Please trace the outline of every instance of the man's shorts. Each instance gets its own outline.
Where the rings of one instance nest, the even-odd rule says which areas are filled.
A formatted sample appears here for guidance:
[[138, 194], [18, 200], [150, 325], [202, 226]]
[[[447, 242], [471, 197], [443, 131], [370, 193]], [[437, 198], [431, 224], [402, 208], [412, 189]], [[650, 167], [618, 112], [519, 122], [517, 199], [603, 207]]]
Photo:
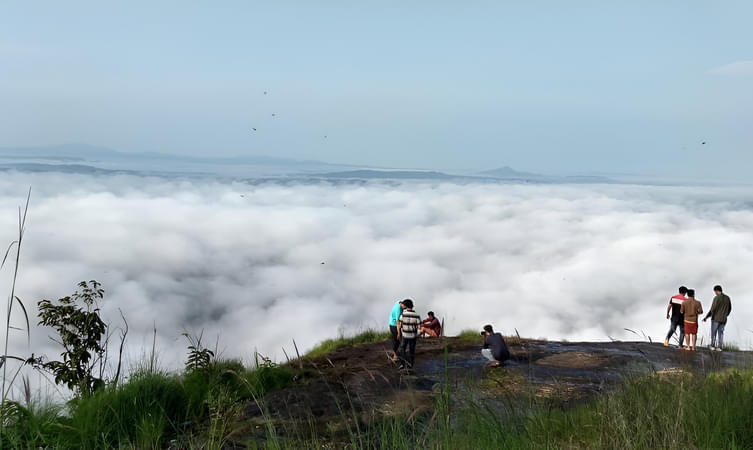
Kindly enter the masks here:
[[696, 322], [691, 322], [685, 321], [684, 324], [684, 330], [685, 334], [697, 334], [698, 328], [698, 323]]

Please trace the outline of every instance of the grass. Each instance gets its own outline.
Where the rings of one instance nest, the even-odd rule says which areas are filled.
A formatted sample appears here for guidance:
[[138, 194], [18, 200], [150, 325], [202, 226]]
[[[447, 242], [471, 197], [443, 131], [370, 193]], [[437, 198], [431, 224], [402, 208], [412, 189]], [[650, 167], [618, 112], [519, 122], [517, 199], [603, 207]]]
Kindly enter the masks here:
[[0, 414], [0, 419], [6, 426], [0, 433], [0, 448], [4, 449], [21, 448], [40, 448], [46, 446], [46, 437], [55, 433], [59, 427], [58, 420], [61, 414], [62, 406], [47, 402], [36, 401], [25, 405], [11, 401], [4, 404]]
[[144, 373], [133, 375], [128, 382], [117, 388], [104, 390], [87, 397], [79, 398], [72, 403], [70, 417], [61, 418], [62, 431], [58, 445], [64, 447], [93, 448], [112, 448], [124, 445], [140, 448], [162, 448], [185, 420], [189, 413], [190, 404], [187, 392], [178, 377], [162, 373]]
[[392, 337], [389, 331], [379, 331], [370, 329], [353, 336], [347, 337], [342, 334], [338, 337], [333, 339], [328, 339], [322, 342], [306, 353], [305, 357], [315, 358], [329, 354], [339, 348], [384, 341]]
[[116, 387], [104, 389], [89, 396], [77, 397], [64, 406], [44, 403], [33, 403], [27, 406], [14, 402], [7, 403], [0, 417], [6, 425], [0, 436], [0, 448], [32, 448], [89, 449], [114, 448], [159, 449], [178, 443], [186, 447], [221, 448], [232, 428], [238, 421], [245, 405], [269, 392], [283, 388], [293, 381], [295, 375], [290, 370], [270, 363], [253, 369], [247, 369], [237, 360], [220, 360], [203, 369], [197, 369], [180, 374], [171, 374], [159, 371], [142, 371], [134, 373], [128, 380]]
[[[252, 401], [263, 407], [263, 396], [294, 383], [305, 383], [292, 368], [277, 365], [263, 358], [250, 370], [236, 360], [214, 360], [209, 366], [177, 374], [141, 369], [115, 388], [109, 388], [62, 405], [38, 402], [24, 404], [9, 402], [0, 412], [5, 427], [0, 436], [0, 448], [59, 448], [63, 449], [128, 448], [140, 449], [175, 448], [222, 448], [240, 444], [252, 448], [276, 448], [441, 449], [636, 448], [640, 449], [729, 448], [750, 448], [753, 441], [753, 369], [743, 370], [734, 369], [703, 376], [685, 372], [657, 374], [625, 381], [616, 391], [603, 394], [587, 403], [563, 410], [550, 400], [536, 396], [523, 376], [501, 369], [477, 384], [455, 389], [446, 381], [434, 398], [434, 410], [386, 417], [375, 411], [359, 413], [344, 406], [341, 417], [333, 418], [325, 431], [313, 425], [317, 418], [294, 423], [266, 416], [261, 427], [243, 422], [243, 410]], [[345, 345], [356, 345], [388, 339], [390, 334], [371, 330], [358, 335], [325, 341], [307, 355], [323, 355]], [[478, 331], [466, 330], [457, 337], [464, 343], [479, 343]]]
[[[487, 402], [472, 392], [462, 401], [463, 407], [453, 404], [441, 395], [437, 396], [436, 413], [417, 417], [395, 417], [382, 420], [363, 430], [362, 434], [331, 445], [352, 448], [412, 449], [416, 448], [439, 449], [537, 449], [542, 448], [575, 449], [630, 448], [640, 449], [731, 448], [750, 448], [753, 435], [753, 370], [730, 370], [704, 377], [687, 374], [667, 376], [654, 375], [630, 381], [613, 393], [604, 395], [586, 404], [571, 410], [551, 409], [540, 401], [535, 411], [512, 402]], [[315, 448], [313, 440], [286, 443], [282, 448]]]
[[480, 330], [471, 329], [467, 329], [460, 332], [457, 337], [461, 344], [479, 344], [482, 342], [482, 338], [480, 334]]
[[567, 412], [557, 410], [534, 417], [526, 429], [526, 440], [533, 446], [557, 446], [575, 448], [739, 448], [749, 448], [753, 435], [753, 370], [730, 370], [705, 377], [683, 374], [661, 377], [657, 375], [630, 381], [615, 393], [604, 396], [591, 403]]

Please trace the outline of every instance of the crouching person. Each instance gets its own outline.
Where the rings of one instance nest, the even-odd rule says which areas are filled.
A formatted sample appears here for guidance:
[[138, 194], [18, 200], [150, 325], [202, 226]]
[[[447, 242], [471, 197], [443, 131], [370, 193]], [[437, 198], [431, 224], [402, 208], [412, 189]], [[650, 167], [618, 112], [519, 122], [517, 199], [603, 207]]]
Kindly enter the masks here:
[[484, 325], [484, 331], [480, 332], [483, 337], [483, 342], [482, 355], [490, 361], [488, 366], [493, 367], [497, 367], [510, 358], [510, 354], [502, 335], [493, 331], [492, 325]]

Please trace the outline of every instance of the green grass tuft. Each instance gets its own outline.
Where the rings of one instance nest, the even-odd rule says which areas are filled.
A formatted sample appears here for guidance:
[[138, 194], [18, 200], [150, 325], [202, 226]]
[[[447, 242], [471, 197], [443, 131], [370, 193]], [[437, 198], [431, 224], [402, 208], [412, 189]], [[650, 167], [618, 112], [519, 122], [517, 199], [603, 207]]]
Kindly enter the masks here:
[[305, 356], [311, 358], [317, 358], [331, 353], [337, 349], [342, 347], [379, 342], [389, 339], [391, 336], [390, 332], [386, 331], [367, 330], [352, 337], [346, 337], [342, 335], [337, 338], [332, 339], [328, 339], [322, 342], [309, 351]]
[[480, 330], [467, 329], [460, 332], [457, 337], [461, 344], [482, 344], [482, 338], [480, 334]]
[[74, 448], [110, 448], [126, 446], [137, 448], [164, 448], [170, 436], [175, 435], [187, 416], [189, 405], [189, 399], [178, 377], [160, 373], [143, 373], [135, 375], [126, 383], [117, 388], [103, 390], [91, 396], [78, 398], [71, 402], [71, 417], [61, 419], [62, 429], [62, 446]]
[[626, 385], [613, 394], [609, 394], [581, 407], [567, 412], [557, 411], [536, 416], [528, 426], [526, 435], [532, 446], [590, 448], [728, 448], [742, 447], [753, 441], [753, 378], [753, 370], [729, 370], [704, 377], [687, 374], [664, 376], [656, 375], [641, 379], [627, 381]]
[[0, 448], [44, 448], [59, 429], [59, 419], [62, 410], [62, 406], [47, 402], [33, 402], [27, 406], [16, 402], [7, 401], [0, 411], [0, 420], [4, 427], [0, 434]]

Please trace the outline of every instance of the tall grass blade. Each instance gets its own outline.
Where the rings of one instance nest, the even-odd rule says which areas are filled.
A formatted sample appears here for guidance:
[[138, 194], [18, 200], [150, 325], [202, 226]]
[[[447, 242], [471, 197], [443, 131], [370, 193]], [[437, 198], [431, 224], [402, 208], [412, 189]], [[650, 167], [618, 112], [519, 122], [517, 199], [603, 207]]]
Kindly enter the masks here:
[[4, 266], [6, 262], [10, 252], [14, 245], [15, 245], [19, 242], [15, 240], [11, 242], [7, 249], [3, 259], [2, 262], [1, 264], [0, 262], [0, 269]]
[[15, 299], [21, 308], [23, 312], [26, 324], [27, 338], [27, 344], [30, 345], [30, 323], [28, 314], [25, 306], [18, 296], [14, 296]]
[[[3, 361], [6, 362], [8, 356], [9, 338], [10, 324], [13, 302], [15, 295], [15, 290], [17, 279], [20, 260], [21, 245], [23, 240], [27, 215], [30, 200], [31, 190], [30, 186], [27, 196], [25, 207], [22, 216], [20, 206], [19, 210], [18, 237], [17, 242], [15, 264], [12, 282], [11, 291], [9, 298], [7, 310], [5, 340], [3, 356]], [[6, 397], [7, 364], [3, 364], [2, 397], [0, 400], [0, 409], [5, 405]], [[28, 323], [28, 315], [27, 320]]]

